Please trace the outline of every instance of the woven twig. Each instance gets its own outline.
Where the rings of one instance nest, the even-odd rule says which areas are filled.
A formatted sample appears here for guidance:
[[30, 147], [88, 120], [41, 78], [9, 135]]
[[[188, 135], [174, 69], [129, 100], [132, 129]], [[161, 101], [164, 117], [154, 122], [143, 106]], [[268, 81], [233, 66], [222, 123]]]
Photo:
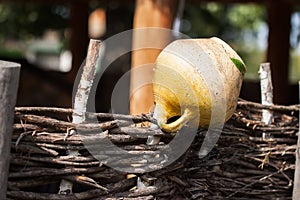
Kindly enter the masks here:
[[[100, 199], [108, 198], [115, 199], [121, 198], [134, 199], [174, 198], [193, 199], [221, 199], [225, 198], [234, 199], [291, 199], [292, 191], [292, 183], [295, 164], [295, 155], [298, 126], [298, 120], [295, 116], [298, 106], [264, 106], [252, 102], [240, 101], [236, 113], [225, 125], [217, 145], [205, 158], [199, 159], [197, 154], [206, 134], [206, 130], [199, 130], [194, 142], [187, 152], [178, 160], [170, 166], [148, 173], [137, 174], [147, 186], [144, 190], [135, 190], [136, 178], [127, 179], [127, 174], [112, 169], [89, 154], [84, 145], [83, 140], [109, 139], [120, 147], [134, 155], [152, 155], [156, 150], [169, 148], [168, 144], [174, 136], [161, 132], [161, 130], [148, 127], [135, 127], [135, 123], [154, 122], [150, 114], [135, 116], [100, 113], [88, 113], [92, 117], [98, 116], [99, 124], [87, 123], [80, 125], [82, 130], [90, 132], [88, 134], [65, 136], [68, 130], [79, 127], [72, 123], [64, 120], [73, 112], [69, 109], [49, 108], [16, 108], [14, 131], [12, 141], [12, 154], [7, 195], [11, 199]], [[66, 179], [74, 183], [74, 194], [63, 196], [56, 194], [57, 190], [44, 192], [38, 189], [42, 185], [50, 187], [50, 183], [58, 186], [61, 179]], [[262, 109], [274, 109], [274, 122], [268, 126], [260, 122]], [[105, 160], [118, 161], [118, 154], [108, 149], [104, 154], [98, 153]], [[147, 136], [157, 135], [163, 137], [159, 144], [151, 146], [147, 145]], [[66, 156], [65, 152], [70, 149], [80, 151], [83, 156]], [[53, 118], [53, 113], [61, 117]], [[82, 180], [77, 179], [82, 176], [87, 177]], [[125, 162], [134, 162], [129, 159]]]

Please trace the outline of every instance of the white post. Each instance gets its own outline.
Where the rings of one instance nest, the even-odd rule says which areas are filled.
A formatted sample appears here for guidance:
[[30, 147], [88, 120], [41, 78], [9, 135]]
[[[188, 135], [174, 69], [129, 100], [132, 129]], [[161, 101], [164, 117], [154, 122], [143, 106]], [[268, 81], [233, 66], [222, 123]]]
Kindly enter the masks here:
[[[271, 75], [270, 63], [262, 63], [260, 66], [259, 73], [260, 77], [261, 93], [261, 103], [264, 105], [273, 105], [273, 89]], [[263, 109], [262, 112], [262, 121], [266, 124], [270, 124], [272, 121], [273, 112], [269, 110]]]
[[11, 62], [0, 61], [0, 199], [6, 199], [7, 181], [9, 170], [10, 155], [11, 139], [13, 129], [14, 111], [16, 100], [19, 81], [20, 64]]
[[[100, 40], [91, 39], [89, 44], [87, 56], [86, 61], [76, 93], [73, 108], [72, 123], [79, 124], [85, 121], [85, 115], [87, 107], [88, 100], [93, 83], [96, 73], [96, 66], [103, 53], [100, 48], [102, 43]], [[66, 195], [72, 193], [73, 183], [67, 180], [63, 179], [60, 184], [59, 194]], [[79, 155], [78, 151], [68, 151], [68, 155]], [[76, 134], [75, 130], [71, 130], [70, 134]]]

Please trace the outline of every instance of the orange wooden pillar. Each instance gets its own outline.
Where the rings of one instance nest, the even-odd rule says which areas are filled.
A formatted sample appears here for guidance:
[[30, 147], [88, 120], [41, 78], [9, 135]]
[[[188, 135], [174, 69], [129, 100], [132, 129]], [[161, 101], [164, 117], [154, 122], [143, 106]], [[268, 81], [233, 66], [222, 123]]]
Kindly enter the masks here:
[[97, 8], [89, 15], [88, 24], [89, 37], [95, 39], [99, 39], [105, 34], [106, 30], [106, 12], [105, 10], [101, 8]]
[[267, 59], [271, 64], [273, 85], [274, 99], [274, 103], [279, 104], [287, 104], [289, 101], [289, 68], [290, 46], [290, 32], [291, 26], [290, 22], [291, 16], [291, 6], [284, 0], [278, 0], [274, 1], [270, 1], [268, 5], [268, 19], [269, 31], [268, 46]]
[[[133, 27], [134, 29], [139, 28], [155, 27], [166, 28], [171, 29], [173, 24], [175, 9], [177, 4], [177, 0], [136, 0], [136, 7], [135, 9]], [[130, 114], [137, 114], [146, 113], [150, 111], [154, 104], [154, 101], [152, 89], [152, 84], [142, 85], [138, 85], [145, 80], [152, 80], [152, 75], [153, 73], [150, 66], [149, 70], [144, 71], [141, 73], [137, 70], [131, 70], [131, 85], [130, 108]], [[142, 46], [141, 43], [149, 44], [153, 43], [158, 44], [161, 46], [166, 46], [170, 41], [171, 35], [154, 35], [151, 31], [147, 32], [143, 31], [134, 31], [133, 36], [133, 48], [138, 46]], [[162, 49], [140, 49], [132, 52], [132, 69], [141, 66], [150, 65], [154, 65], [156, 59], [161, 50]]]

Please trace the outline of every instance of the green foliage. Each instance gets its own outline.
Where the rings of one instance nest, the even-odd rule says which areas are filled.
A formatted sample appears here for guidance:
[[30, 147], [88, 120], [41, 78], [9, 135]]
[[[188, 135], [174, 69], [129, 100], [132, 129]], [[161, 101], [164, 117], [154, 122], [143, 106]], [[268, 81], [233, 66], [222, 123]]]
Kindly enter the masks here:
[[265, 59], [264, 49], [260, 49], [258, 46], [258, 39], [257, 34], [261, 25], [267, 20], [265, 15], [266, 11], [264, 6], [259, 4], [229, 4], [207, 3], [202, 4], [187, 4], [184, 15], [185, 20], [190, 23], [190, 29], [183, 30], [184, 33], [194, 38], [211, 37], [215, 36], [221, 38], [232, 46], [242, 58], [247, 68], [247, 72], [245, 75], [245, 79], [258, 79], [258, 73], [257, 73], [259, 64]]
[[289, 53], [291, 53], [290, 58], [290, 63], [289, 74], [289, 78], [290, 82], [295, 84], [298, 83], [298, 82], [300, 78], [300, 52], [295, 50], [293, 50]]
[[261, 23], [265, 20], [264, 7], [260, 5], [256, 4], [227, 4], [209, 3], [204, 4], [196, 5], [187, 4], [184, 16], [184, 18], [191, 23], [191, 29], [184, 32], [192, 37], [206, 37], [217, 36], [222, 37], [225, 39], [234, 41], [239, 39], [243, 33], [244, 30], [249, 29], [251, 30], [253, 34], [256, 34]]
[[0, 48], [0, 53], [1, 57], [2, 57], [10, 59], [19, 59], [23, 58], [24, 54], [23, 56], [23, 53], [19, 50], [6, 49], [1, 47]]
[[260, 6], [253, 4], [240, 4], [242, 5], [238, 5], [232, 6], [228, 14], [228, 18], [233, 26], [241, 30], [246, 29], [250, 29], [254, 31], [257, 31], [263, 20], [265, 16], [264, 15], [264, 9]]
[[45, 29], [51, 29], [62, 30], [66, 25], [66, 18], [68, 15], [68, 10], [63, 6], [45, 5], [22, 3], [6, 3], [4, 4], [0, 4], [0, 24], [1, 22], [0, 31], [0, 38], [11, 39], [22, 39], [22, 40], [31, 38], [33, 36], [38, 36], [42, 35]]

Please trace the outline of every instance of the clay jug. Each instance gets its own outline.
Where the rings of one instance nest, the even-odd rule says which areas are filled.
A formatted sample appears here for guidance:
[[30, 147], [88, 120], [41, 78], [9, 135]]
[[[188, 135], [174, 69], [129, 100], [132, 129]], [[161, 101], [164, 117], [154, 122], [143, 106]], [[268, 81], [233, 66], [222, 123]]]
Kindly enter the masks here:
[[[177, 40], [171, 43], [165, 48], [162, 51], [157, 58], [154, 70], [153, 84], [153, 88], [155, 103], [154, 118], [156, 118], [159, 126], [166, 132], [177, 132], [183, 125], [196, 126], [202, 128], [206, 128], [212, 124], [224, 123], [232, 116], [236, 108], [244, 74], [246, 70], [245, 64], [239, 56], [229, 45], [219, 38], [214, 37], [205, 39], [187, 39]], [[213, 115], [213, 109], [215, 114]]]

